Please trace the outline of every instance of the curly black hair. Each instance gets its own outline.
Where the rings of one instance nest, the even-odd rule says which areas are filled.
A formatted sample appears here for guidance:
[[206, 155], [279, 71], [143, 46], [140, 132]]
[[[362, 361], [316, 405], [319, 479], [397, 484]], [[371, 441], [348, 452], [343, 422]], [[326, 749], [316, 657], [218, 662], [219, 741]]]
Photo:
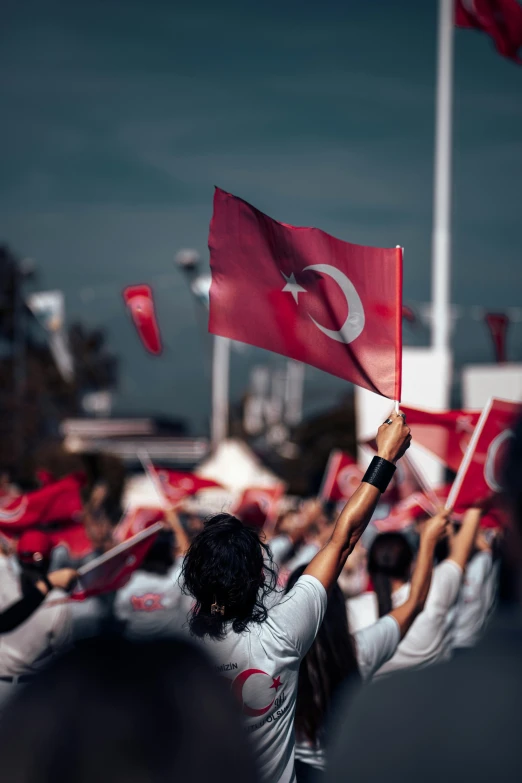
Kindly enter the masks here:
[[[194, 539], [185, 557], [182, 573], [183, 593], [193, 596], [196, 602], [189, 621], [190, 631], [194, 636], [221, 639], [226, 635], [226, 624], [231, 622], [234, 633], [241, 633], [252, 623], [261, 623], [267, 620], [268, 613], [264, 601], [275, 589], [277, 578], [269, 548], [260, 538], [258, 531], [247, 527], [235, 517], [227, 513], [220, 513], [208, 519], [203, 530]], [[223, 613], [213, 613], [211, 608], [214, 603], [223, 608]]]

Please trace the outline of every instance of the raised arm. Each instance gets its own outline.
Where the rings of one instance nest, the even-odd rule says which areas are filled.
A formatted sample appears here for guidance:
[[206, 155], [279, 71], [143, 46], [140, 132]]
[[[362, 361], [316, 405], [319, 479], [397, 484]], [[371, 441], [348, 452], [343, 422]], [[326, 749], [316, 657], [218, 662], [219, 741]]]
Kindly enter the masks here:
[[[318, 579], [328, 591], [337, 580], [348, 556], [354, 548], [369, 522], [381, 495], [380, 488], [369, 481], [379, 484], [379, 476], [366, 476], [363, 481], [347, 503], [337, 521], [330, 539], [310, 563], [304, 573]], [[393, 466], [409, 446], [411, 439], [410, 431], [403, 416], [399, 414], [390, 414], [389, 423], [382, 424], [377, 433], [377, 456]], [[386, 470], [386, 464], [382, 468]]]
[[169, 508], [165, 510], [165, 518], [170, 529], [173, 531], [175, 539], [175, 548], [177, 556], [184, 557], [185, 554], [190, 546], [190, 540], [182, 524], [178, 514], [175, 508]]
[[449, 559], [457, 563], [463, 571], [464, 570], [471, 554], [478, 532], [481, 519], [484, 512], [481, 508], [471, 508], [466, 511], [459, 531], [453, 537], [450, 548]]
[[405, 636], [416, 617], [422, 612], [428, 595], [433, 571], [434, 553], [437, 542], [447, 534], [449, 522], [449, 512], [442, 512], [429, 520], [425, 526], [421, 536], [419, 550], [415, 567], [411, 581], [410, 593], [407, 601], [399, 607], [388, 613], [397, 621], [400, 631], [401, 639]]

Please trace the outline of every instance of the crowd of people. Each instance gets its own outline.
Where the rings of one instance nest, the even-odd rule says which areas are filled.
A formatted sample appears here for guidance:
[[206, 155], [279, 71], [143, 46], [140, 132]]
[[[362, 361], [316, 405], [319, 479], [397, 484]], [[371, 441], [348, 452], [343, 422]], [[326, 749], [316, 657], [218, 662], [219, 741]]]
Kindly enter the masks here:
[[[503, 780], [519, 779], [522, 767], [510, 742], [516, 728], [515, 700], [522, 681], [515, 664], [522, 637], [517, 616], [510, 614], [495, 651], [479, 654], [498, 601], [501, 564], [510, 565], [513, 574], [522, 555], [517, 526], [522, 524], [522, 425], [518, 428], [505, 469], [512, 525], [501, 532], [482, 529], [485, 504], [468, 509], [458, 526], [447, 509], [417, 520], [409, 531], [380, 533], [370, 524], [373, 513], [412, 437], [403, 414], [392, 414], [377, 432], [377, 454], [357, 489], [338, 515], [315, 498], [299, 502], [261, 530], [225, 512], [203, 520], [172, 509], [165, 513], [165, 525], [139, 567], [120, 590], [79, 601], [67, 600], [80, 566], [114, 547], [114, 529], [120, 513], [102, 483], [93, 490], [85, 508], [84, 523], [93, 551], [77, 563], [62, 548], [51, 549], [45, 536], [34, 531], [20, 535], [15, 552], [7, 547], [0, 559], [0, 754], [7, 781], [113, 780], [120, 781], [215, 780], [285, 783], [327, 780], [424, 780], [491, 779], [492, 760], [489, 743], [480, 744], [469, 728], [481, 719], [501, 741]], [[461, 726], [455, 717], [462, 699], [467, 699]], [[426, 702], [417, 695], [426, 688]], [[501, 700], [497, 691], [510, 689]]]

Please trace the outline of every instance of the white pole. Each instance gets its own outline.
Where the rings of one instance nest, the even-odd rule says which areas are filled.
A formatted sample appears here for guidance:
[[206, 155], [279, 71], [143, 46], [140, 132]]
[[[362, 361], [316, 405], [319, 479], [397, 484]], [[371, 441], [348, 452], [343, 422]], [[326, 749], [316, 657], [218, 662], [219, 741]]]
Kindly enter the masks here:
[[229, 374], [230, 342], [229, 338], [214, 335], [213, 350], [212, 377], [212, 410], [211, 437], [212, 447], [214, 448], [227, 437], [228, 431], [229, 405]]
[[450, 260], [451, 244], [450, 227], [451, 205], [451, 170], [452, 114], [453, 62], [454, 0], [439, 0], [438, 56], [437, 73], [435, 158], [432, 254], [432, 344], [435, 349], [445, 350], [449, 348], [450, 340]]
[[290, 426], [299, 424], [302, 419], [303, 396], [304, 384], [304, 376], [305, 366], [300, 362], [292, 360], [288, 360], [287, 365], [285, 397], [285, 421]]

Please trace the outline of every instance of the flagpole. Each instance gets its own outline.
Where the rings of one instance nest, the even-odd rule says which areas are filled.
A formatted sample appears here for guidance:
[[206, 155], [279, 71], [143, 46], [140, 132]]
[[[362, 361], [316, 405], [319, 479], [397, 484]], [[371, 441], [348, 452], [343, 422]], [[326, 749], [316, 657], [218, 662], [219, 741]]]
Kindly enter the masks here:
[[432, 255], [432, 348], [442, 351], [448, 350], [450, 343], [450, 301], [451, 221], [451, 178], [452, 122], [453, 59], [454, 15], [454, 0], [439, 0], [438, 49], [436, 105], [435, 151], [434, 180]]
[[212, 407], [211, 440], [213, 449], [227, 437], [228, 431], [229, 405], [229, 375], [230, 353], [230, 339], [225, 337], [215, 335], [213, 346], [212, 379]]

